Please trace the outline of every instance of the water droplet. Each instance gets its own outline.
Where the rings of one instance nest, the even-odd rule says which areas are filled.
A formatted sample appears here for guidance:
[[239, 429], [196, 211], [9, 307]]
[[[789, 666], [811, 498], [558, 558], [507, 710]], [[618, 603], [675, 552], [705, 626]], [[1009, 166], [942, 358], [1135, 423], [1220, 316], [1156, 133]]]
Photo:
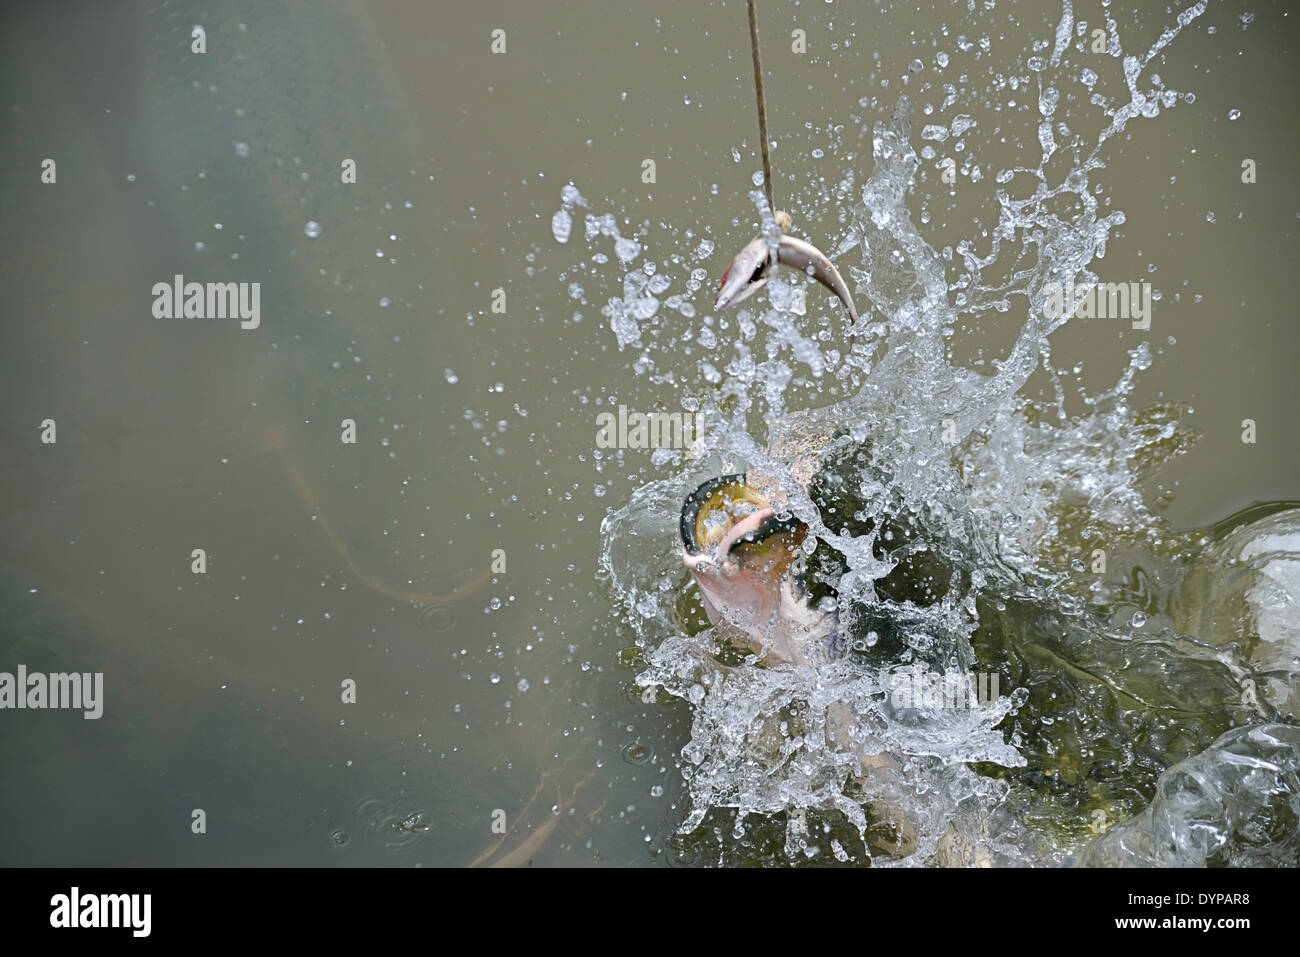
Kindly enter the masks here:
[[620, 237], [615, 241], [615, 252], [621, 262], [629, 262], [637, 257], [640, 251], [640, 245], [635, 239]]
[[560, 210], [553, 214], [551, 225], [553, 235], [557, 242], [562, 244], [567, 243], [571, 235], [572, 219], [571, 215], [565, 210]]
[[952, 134], [957, 137], [977, 125], [976, 119], [966, 114], [961, 114], [953, 118], [951, 126]]

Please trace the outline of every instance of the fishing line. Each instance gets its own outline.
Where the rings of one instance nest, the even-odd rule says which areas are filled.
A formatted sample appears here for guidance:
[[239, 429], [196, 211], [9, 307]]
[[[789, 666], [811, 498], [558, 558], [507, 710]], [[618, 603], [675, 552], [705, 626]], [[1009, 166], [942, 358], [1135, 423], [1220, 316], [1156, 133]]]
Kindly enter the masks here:
[[762, 159], [765, 192], [770, 210], [774, 210], [770, 164], [763, 76], [759, 47], [759, 37], [756, 13], [755, 0], [747, 0], [749, 28], [751, 44]]
[[[734, 258], [720, 281], [714, 307], [721, 309], [745, 299], [769, 279], [769, 268], [779, 264], [794, 268], [813, 277], [838, 297], [848, 309], [851, 321], [856, 323], [858, 318], [849, 289], [829, 258], [809, 242], [789, 235], [792, 223], [788, 212], [776, 210], [773, 195], [765, 96], [755, 0], [747, 0], [747, 4], [762, 162], [763, 187], [771, 220], [764, 219], [763, 231]], [[768, 226], [773, 223], [779, 230], [779, 242], [776, 234], [768, 234]]]

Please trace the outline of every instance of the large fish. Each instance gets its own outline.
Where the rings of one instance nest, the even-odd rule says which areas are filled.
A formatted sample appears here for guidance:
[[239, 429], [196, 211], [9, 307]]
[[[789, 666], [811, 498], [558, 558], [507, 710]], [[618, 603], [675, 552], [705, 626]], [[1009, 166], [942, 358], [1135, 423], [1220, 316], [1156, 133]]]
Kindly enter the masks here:
[[706, 614], [734, 642], [751, 647], [765, 662], [813, 663], [824, 654], [830, 655], [837, 623], [834, 615], [813, 607], [802, 581], [802, 546], [808, 528], [796, 518], [781, 518], [769, 503], [745, 483], [745, 475], [733, 474], [707, 481], [686, 498], [679, 520], [684, 562], [700, 590]]
[[[730, 474], [706, 481], [686, 498], [679, 519], [684, 561], [700, 591], [705, 612], [720, 634], [732, 642], [753, 649], [763, 665], [813, 665], [845, 656], [847, 644], [836, 613], [815, 604], [804, 584], [804, 558], [801, 546], [809, 531], [795, 516], [784, 517], [748, 484], [744, 474]], [[858, 751], [863, 767], [897, 769], [899, 763], [862, 730], [854, 731], [858, 721], [846, 705], [837, 701], [827, 708], [827, 735], [841, 747]]]

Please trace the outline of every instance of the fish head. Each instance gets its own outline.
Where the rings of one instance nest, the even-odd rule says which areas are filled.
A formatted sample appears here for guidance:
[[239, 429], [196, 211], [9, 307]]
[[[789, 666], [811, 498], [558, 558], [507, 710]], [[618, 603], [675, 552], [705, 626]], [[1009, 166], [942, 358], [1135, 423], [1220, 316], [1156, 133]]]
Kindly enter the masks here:
[[732, 261], [722, 276], [718, 288], [714, 309], [721, 310], [742, 301], [767, 283], [770, 254], [770, 248], [766, 240], [760, 236], [746, 245]]
[[682, 509], [680, 526], [685, 564], [699, 588], [706, 613], [714, 625], [725, 621], [753, 645], [786, 661], [799, 658], [798, 643], [810, 635], [816, 622], [808, 618], [808, 610], [799, 600], [802, 589], [797, 580], [807, 526], [793, 516], [782, 517], [775, 508], [746, 484], [744, 475], [728, 475], [705, 482], [687, 498]]

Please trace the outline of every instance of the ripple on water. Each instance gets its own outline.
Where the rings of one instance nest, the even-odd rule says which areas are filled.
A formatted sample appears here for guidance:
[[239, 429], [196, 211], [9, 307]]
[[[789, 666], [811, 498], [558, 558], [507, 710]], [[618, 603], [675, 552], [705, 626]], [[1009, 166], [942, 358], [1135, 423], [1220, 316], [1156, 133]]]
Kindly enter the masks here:
[[354, 807], [354, 815], [363, 825], [367, 839], [372, 843], [390, 849], [404, 848], [414, 843], [433, 827], [428, 812], [411, 806], [409, 799], [375, 795], [363, 798]]
[[[419, 747], [391, 752], [362, 769], [352, 813], [366, 842], [391, 850], [409, 847], [446, 822], [446, 817], [438, 815], [436, 805], [440, 795], [445, 795], [446, 787], [437, 780], [433, 756]], [[340, 827], [330, 837], [341, 833], [350, 842], [346, 831]]]
[[427, 603], [419, 606], [418, 619], [421, 625], [435, 632], [445, 632], [451, 630], [455, 625], [457, 620], [455, 612], [451, 606], [443, 603]]
[[648, 746], [639, 742], [630, 742], [621, 749], [622, 758], [630, 764], [637, 766], [643, 766], [649, 763], [653, 756], [653, 750]]

